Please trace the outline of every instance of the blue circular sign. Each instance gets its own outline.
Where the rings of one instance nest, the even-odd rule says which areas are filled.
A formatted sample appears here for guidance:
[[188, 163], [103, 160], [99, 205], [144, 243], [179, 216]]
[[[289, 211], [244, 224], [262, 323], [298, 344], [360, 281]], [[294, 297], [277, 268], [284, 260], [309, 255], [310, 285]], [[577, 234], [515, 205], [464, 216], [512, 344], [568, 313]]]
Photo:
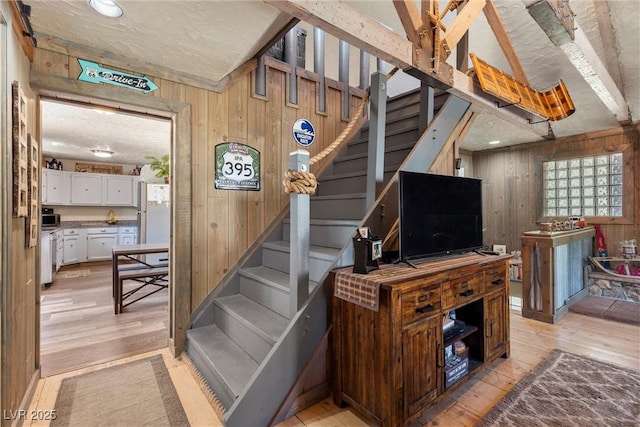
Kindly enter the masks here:
[[299, 145], [304, 146], [310, 146], [314, 142], [315, 138], [315, 130], [311, 122], [305, 119], [297, 119], [293, 125], [293, 134], [294, 138]]

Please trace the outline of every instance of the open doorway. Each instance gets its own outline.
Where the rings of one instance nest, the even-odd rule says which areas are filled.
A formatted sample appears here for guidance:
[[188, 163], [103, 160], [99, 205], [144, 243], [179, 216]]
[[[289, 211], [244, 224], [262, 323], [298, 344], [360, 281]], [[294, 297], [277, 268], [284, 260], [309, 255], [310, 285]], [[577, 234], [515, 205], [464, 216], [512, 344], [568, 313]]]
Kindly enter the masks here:
[[[40, 278], [44, 285], [41, 289], [40, 358], [42, 377], [133, 355], [167, 346], [169, 335], [169, 291], [165, 289], [139, 301], [118, 315], [114, 315], [111, 252], [112, 246], [144, 243], [170, 238], [169, 189], [165, 188], [163, 200], [156, 200], [154, 213], [164, 213], [165, 217], [146, 218], [145, 186], [150, 185], [165, 186], [164, 179], [149, 168], [150, 157], [161, 159], [171, 152], [172, 122], [165, 118], [96, 105], [42, 98], [40, 102], [41, 134], [43, 160], [42, 199], [43, 212], [51, 212], [53, 225], [43, 228], [43, 248], [45, 237], [53, 236], [49, 254], [41, 249], [41, 268], [43, 276], [51, 272], [50, 283], [46, 277]], [[91, 179], [94, 187], [73, 185]], [[122, 198], [128, 185], [133, 193]], [[143, 226], [151, 222], [155, 226], [151, 229]], [[76, 194], [79, 188], [88, 194]]]

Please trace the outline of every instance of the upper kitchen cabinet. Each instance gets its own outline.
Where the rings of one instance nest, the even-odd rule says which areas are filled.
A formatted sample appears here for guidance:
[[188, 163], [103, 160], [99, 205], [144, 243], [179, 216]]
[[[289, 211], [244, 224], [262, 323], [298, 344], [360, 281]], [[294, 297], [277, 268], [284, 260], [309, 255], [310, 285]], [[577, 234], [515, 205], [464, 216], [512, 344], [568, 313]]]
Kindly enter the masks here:
[[70, 179], [70, 185], [71, 205], [80, 205], [85, 206], [98, 205], [102, 205], [102, 176], [98, 174], [82, 173], [72, 173]]
[[122, 176], [114, 175], [112, 176], [103, 176], [102, 181], [102, 186], [103, 204], [111, 206], [131, 206], [136, 204], [135, 179], [131, 176]]
[[48, 169], [42, 169], [42, 188], [41, 190], [42, 204], [57, 205], [63, 204], [63, 172], [58, 170]]
[[117, 175], [71, 172], [66, 172], [50, 169], [42, 169], [42, 187], [41, 196], [43, 205], [80, 206], [127, 206], [132, 207], [137, 205], [138, 183], [140, 176]]

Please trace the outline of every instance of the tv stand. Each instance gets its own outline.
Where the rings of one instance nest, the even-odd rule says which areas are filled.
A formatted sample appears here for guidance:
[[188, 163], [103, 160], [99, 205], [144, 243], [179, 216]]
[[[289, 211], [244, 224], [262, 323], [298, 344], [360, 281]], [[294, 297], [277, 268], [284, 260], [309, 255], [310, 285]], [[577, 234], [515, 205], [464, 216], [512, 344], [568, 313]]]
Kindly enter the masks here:
[[[498, 357], [508, 357], [510, 352], [508, 295], [509, 289], [508, 261], [511, 255], [485, 256], [473, 252], [462, 256], [445, 258], [416, 264], [414, 268], [396, 264], [381, 264], [380, 269], [365, 276], [354, 277], [350, 267], [334, 271], [332, 280], [341, 286], [350, 282], [358, 286], [365, 284], [379, 287], [378, 311], [333, 296], [334, 370], [334, 401], [337, 405], [350, 404], [356, 412], [384, 426], [403, 426], [415, 421], [432, 406], [448, 395]], [[464, 341], [469, 353], [463, 357], [464, 370], [456, 372], [445, 359], [445, 349], [457, 341]], [[443, 317], [453, 311], [465, 325], [464, 331], [446, 339], [443, 327]]]

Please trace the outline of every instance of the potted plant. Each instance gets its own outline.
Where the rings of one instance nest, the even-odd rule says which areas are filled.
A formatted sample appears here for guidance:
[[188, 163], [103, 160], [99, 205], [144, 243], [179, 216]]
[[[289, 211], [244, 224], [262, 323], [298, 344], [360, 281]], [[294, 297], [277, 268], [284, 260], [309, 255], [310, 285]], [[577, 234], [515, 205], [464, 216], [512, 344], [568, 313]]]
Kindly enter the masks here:
[[169, 156], [170, 155], [166, 154], [159, 158], [152, 156], [145, 156], [146, 159], [151, 160], [150, 167], [151, 170], [156, 172], [156, 177], [160, 178], [164, 178], [165, 183], [169, 183], [169, 175], [170, 171], [169, 160]]

